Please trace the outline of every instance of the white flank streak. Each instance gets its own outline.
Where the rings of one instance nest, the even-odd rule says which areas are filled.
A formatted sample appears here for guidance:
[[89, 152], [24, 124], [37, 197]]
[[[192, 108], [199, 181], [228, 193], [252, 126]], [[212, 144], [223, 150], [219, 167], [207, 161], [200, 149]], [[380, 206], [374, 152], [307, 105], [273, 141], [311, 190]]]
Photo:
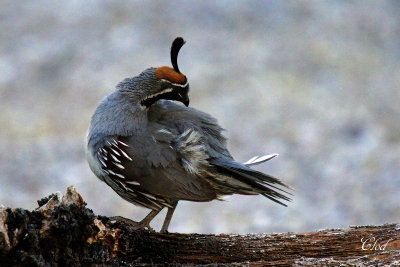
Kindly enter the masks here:
[[163, 199], [158, 199], [158, 202], [159, 200], [162, 204], [163, 205], [170, 208], [172, 208], [174, 207], [169, 204]]
[[135, 181], [126, 181], [126, 183], [134, 185], [140, 185], [140, 183]]
[[118, 145], [118, 144], [116, 140], [114, 139], [113, 138], [113, 142], [117, 147]]
[[155, 197], [149, 194], [142, 192], [140, 192], [141, 194], [145, 196], [154, 200], [157, 200]]
[[120, 156], [120, 155], [117, 151], [110, 147], [110, 148], [116, 155]]
[[114, 175], [123, 179], [125, 179], [125, 177], [123, 175], [119, 174], [116, 173], [111, 170], [108, 170], [110, 174]]
[[117, 159], [114, 155], [111, 154], [111, 156], [116, 162], [121, 163], [121, 161]]
[[147, 204], [139, 200], [135, 199], [134, 201], [139, 204], [141, 204], [141, 205], [146, 207], [147, 205]]
[[158, 208], [162, 208], [162, 206], [158, 203], [154, 201], [156, 200], [146, 199], [149, 201], [154, 205], [158, 207]]
[[107, 144], [111, 146], [112, 144], [107, 140], [106, 139]]
[[120, 150], [124, 157], [125, 156], [128, 160], [132, 161], [132, 158], [127, 155], [127, 153], [126, 153], [122, 150], [120, 148]]
[[136, 194], [134, 194], [134, 190], [130, 189], [132, 188], [126, 187], [126, 190], [131, 192], [132, 195], [136, 196]]
[[108, 167], [107, 166], [99, 157], [99, 160], [104, 167]]
[[163, 201], [163, 205], [170, 208], [172, 208], [174, 207], [169, 204], [164, 202]]
[[118, 163], [113, 162], [113, 164], [117, 166], [117, 167], [121, 169], [125, 169], [126, 168], [122, 165]]
[[124, 184], [123, 182], [119, 181], [117, 182], [125, 189], [123, 190], [128, 190], [128, 189]]
[[125, 177], [123, 175], [115, 173], [117, 174], [114, 175], [123, 179], [125, 179]]
[[127, 147], [129, 147], [127, 144], [121, 141], [119, 141], [117, 142]]

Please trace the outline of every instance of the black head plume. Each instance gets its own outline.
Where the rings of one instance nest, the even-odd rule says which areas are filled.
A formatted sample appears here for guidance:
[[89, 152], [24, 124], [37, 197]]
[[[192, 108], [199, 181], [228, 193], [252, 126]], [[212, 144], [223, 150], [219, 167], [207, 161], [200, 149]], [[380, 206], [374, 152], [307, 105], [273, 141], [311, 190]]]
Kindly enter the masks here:
[[171, 48], [171, 59], [172, 65], [174, 69], [177, 73], [180, 73], [179, 66], [178, 68], [177, 60], [178, 54], [181, 48], [185, 43], [184, 39], [181, 37], [177, 37], [173, 42]]

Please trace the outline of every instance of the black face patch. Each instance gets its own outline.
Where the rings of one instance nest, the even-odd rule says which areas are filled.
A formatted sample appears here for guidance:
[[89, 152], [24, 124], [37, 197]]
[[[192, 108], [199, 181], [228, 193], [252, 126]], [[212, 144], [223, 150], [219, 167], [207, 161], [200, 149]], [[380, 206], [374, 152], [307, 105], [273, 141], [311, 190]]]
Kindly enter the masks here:
[[189, 104], [189, 99], [188, 94], [189, 88], [189, 84], [187, 83], [183, 85], [178, 84], [176, 85], [172, 83], [167, 83], [169, 84], [163, 84], [164, 89], [163, 89], [156, 93], [152, 95], [150, 95], [141, 101], [141, 104], [147, 107], [151, 106], [153, 104], [157, 101], [161, 99], [169, 100], [173, 100], [182, 102], [184, 105], [188, 106]]

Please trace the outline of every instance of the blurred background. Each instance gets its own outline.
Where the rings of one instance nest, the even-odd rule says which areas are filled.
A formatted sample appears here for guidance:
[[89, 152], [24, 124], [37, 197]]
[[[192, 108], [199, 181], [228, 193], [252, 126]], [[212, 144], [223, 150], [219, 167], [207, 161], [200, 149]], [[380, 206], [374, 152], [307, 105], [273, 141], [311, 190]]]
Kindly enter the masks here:
[[[183, 36], [187, 41], [180, 54], [179, 65], [191, 83], [191, 106], [212, 114], [226, 130], [232, 155], [239, 161], [245, 161], [256, 154], [279, 153], [279, 157], [256, 168], [280, 178], [295, 189], [292, 204], [284, 208], [260, 196], [231, 196], [228, 201], [203, 203], [180, 202], [171, 223], [170, 231], [209, 233], [232, 232], [236, 233], [304, 231], [353, 225], [376, 224], [399, 222], [400, 182], [400, 1], [191, 1], [38, 1], [0, 1], [0, 203], [6, 206], [35, 209], [37, 200], [57, 191], [65, 192], [67, 186], [74, 185], [94, 212], [103, 215], [119, 215], [138, 220], [149, 212], [126, 202], [92, 174], [85, 159], [85, 137], [90, 118], [99, 101], [114, 90], [115, 85], [124, 78], [134, 76], [150, 66], [170, 65], [169, 51], [172, 40], [177, 36]], [[164, 211], [153, 224], [159, 230], [164, 216]]]

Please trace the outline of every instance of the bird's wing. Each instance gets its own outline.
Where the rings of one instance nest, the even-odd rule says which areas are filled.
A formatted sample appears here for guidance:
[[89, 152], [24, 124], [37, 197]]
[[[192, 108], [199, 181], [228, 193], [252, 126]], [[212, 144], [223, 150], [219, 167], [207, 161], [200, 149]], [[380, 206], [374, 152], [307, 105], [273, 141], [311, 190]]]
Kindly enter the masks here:
[[178, 153], [173, 147], [171, 142], [175, 136], [163, 130], [154, 132], [149, 136], [132, 136], [128, 137], [116, 136], [110, 136], [104, 139], [104, 143], [99, 147], [96, 155], [104, 172], [108, 175], [103, 180], [112, 187], [120, 196], [129, 201], [152, 209], [159, 209], [164, 206], [168, 206], [177, 200], [208, 201], [216, 198], [216, 195], [208, 183], [198, 177], [187, 172], [182, 166]]
[[135, 157], [131, 150], [132, 148], [127, 139], [119, 136], [109, 136], [104, 138], [102, 143], [98, 145], [96, 154], [95, 155], [100, 163], [101, 170], [107, 175], [103, 175], [101, 179], [117, 192], [120, 196], [130, 202], [152, 209], [160, 209], [164, 206], [168, 206], [170, 204], [164, 199], [155, 197], [154, 195], [150, 194], [141, 186], [140, 179], [136, 179], [141, 175], [140, 169], [132, 168], [132, 165], [139, 166], [142, 164], [141, 158]]
[[[187, 108], [169, 101], [160, 102], [155, 107], [154, 112], [150, 118], [162, 124], [168, 129], [177, 131], [180, 135], [176, 143], [182, 146], [177, 149], [179, 157], [184, 159], [182, 164], [187, 172], [190, 172], [190, 165], [198, 176], [212, 183], [214, 188], [219, 195], [236, 193], [245, 194], [261, 194], [278, 203], [287, 206], [280, 200], [291, 200], [284, 193], [290, 194], [281, 188], [286, 186], [281, 181], [276, 178], [260, 172], [253, 170], [244, 164], [236, 162], [229, 153], [226, 147], [226, 140], [222, 134], [222, 129], [214, 118], [207, 114], [191, 108]], [[276, 156], [276, 154], [253, 159], [246, 163], [250, 166], [264, 162]]]
[[189, 107], [185, 107], [177, 104], [171, 101], [162, 100], [153, 105], [149, 113], [149, 120], [162, 124], [165, 128], [176, 131], [178, 133], [182, 133], [189, 129], [193, 130], [200, 135], [203, 140], [203, 143], [210, 157], [219, 157], [221, 156], [231, 158], [232, 157], [226, 147], [226, 139], [222, 133], [225, 130], [219, 126], [217, 120], [208, 114]]

